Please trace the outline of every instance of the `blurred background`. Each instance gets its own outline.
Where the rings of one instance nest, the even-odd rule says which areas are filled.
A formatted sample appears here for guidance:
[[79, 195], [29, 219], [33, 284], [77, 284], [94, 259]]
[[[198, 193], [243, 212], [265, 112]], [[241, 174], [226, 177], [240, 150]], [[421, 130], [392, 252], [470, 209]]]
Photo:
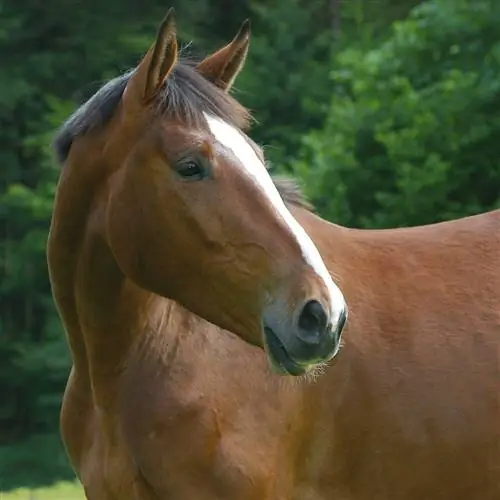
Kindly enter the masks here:
[[235, 97], [252, 110], [258, 122], [251, 136], [264, 146], [274, 172], [295, 175], [322, 216], [347, 226], [378, 228], [431, 223], [500, 207], [500, 2], [496, 0], [83, 0], [0, 0], [0, 493], [1, 499], [82, 499], [59, 440], [58, 424], [61, 399], [70, 365], [65, 339], [51, 298], [45, 256], [45, 247], [58, 171], [49, 148], [54, 131], [72, 111], [108, 79], [134, 66], [153, 40], [159, 22], [170, 5], [175, 6], [180, 39], [190, 53], [202, 56], [231, 40], [243, 19], [251, 18], [253, 35], [247, 64], [236, 83]]

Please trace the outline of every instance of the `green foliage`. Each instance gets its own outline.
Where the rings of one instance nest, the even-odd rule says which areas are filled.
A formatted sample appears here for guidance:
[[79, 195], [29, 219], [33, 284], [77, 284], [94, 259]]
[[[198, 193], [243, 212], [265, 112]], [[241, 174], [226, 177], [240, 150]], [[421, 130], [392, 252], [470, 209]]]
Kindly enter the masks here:
[[29, 488], [34, 488], [41, 484], [48, 485], [60, 480], [75, 481], [75, 475], [68, 465], [66, 454], [58, 434], [34, 434], [26, 438], [20, 439], [9, 445], [0, 446], [0, 499], [5, 500], [3, 495], [22, 485]]
[[236, 85], [239, 90], [236, 94], [249, 108], [256, 111], [256, 115], [261, 126], [255, 128], [254, 135], [257, 140], [265, 145], [268, 159], [272, 162], [285, 168], [289, 160], [296, 154], [302, 135], [312, 128], [320, 126], [326, 113], [325, 99], [330, 92], [327, 85], [328, 65], [333, 39], [333, 35], [327, 3], [322, 0], [290, 0], [286, 2], [273, 0], [253, 5], [253, 32], [258, 35], [253, 38], [247, 65]]
[[381, 227], [413, 225], [448, 219], [493, 208], [500, 205], [500, 149], [497, 141], [500, 131], [500, 40], [497, 35], [500, 27], [500, 4], [493, 0], [479, 0], [473, 3], [454, 0], [429, 0], [413, 10], [407, 19], [395, 23], [388, 38], [367, 52], [357, 48], [347, 48], [336, 56], [331, 77], [336, 84], [325, 126], [305, 137], [302, 157], [295, 166], [303, 177], [320, 211], [328, 217], [354, 226]]

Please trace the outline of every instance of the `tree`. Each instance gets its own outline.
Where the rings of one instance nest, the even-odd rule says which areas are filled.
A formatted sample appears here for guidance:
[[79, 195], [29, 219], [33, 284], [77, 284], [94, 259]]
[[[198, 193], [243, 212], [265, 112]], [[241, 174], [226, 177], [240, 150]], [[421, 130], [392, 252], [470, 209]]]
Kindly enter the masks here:
[[500, 130], [500, 46], [498, 35], [500, 24], [500, 4], [494, 0], [478, 0], [472, 4], [465, 0], [430, 0], [413, 9], [408, 19], [395, 23], [389, 37], [367, 52], [349, 47], [334, 58], [332, 76], [335, 87], [326, 124], [305, 138], [301, 159], [293, 165], [301, 175], [319, 209], [326, 217], [356, 226], [379, 227], [417, 225], [479, 212], [499, 206], [500, 166], [500, 147], [498, 141]]

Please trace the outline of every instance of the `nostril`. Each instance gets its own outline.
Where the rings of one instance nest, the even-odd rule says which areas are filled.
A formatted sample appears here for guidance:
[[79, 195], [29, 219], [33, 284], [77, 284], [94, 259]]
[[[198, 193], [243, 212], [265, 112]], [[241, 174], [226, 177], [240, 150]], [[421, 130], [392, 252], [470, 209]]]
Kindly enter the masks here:
[[347, 311], [345, 308], [341, 313], [339, 317], [338, 326], [339, 327], [337, 327], [339, 338], [343, 330], [347, 320]]
[[320, 343], [322, 334], [326, 331], [328, 321], [328, 317], [322, 305], [317, 300], [308, 301], [303, 308], [299, 317], [298, 325], [302, 340], [309, 343]]

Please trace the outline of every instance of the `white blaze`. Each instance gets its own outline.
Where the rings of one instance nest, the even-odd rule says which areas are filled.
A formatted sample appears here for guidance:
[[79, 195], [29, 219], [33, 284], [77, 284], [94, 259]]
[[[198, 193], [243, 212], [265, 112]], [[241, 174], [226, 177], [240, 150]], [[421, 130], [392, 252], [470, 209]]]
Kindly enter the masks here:
[[214, 116], [204, 114], [210, 129], [216, 140], [231, 151], [239, 161], [247, 173], [259, 186], [274, 207], [277, 213], [287, 225], [299, 244], [305, 261], [323, 281], [329, 294], [331, 318], [332, 323], [336, 323], [345, 306], [345, 300], [341, 291], [334, 283], [317, 248], [307, 233], [292, 215], [285, 204], [265, 166], [243, 134], [237, 129], [224, 121]]

